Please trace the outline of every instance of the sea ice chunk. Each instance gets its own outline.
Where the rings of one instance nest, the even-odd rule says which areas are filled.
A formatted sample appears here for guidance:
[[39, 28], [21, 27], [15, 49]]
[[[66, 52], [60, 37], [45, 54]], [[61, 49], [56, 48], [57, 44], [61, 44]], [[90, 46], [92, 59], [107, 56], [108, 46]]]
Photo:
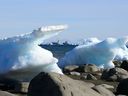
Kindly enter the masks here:
[[[67, 28], [67, 26], [65, 25], [59, 25], [57, 26], [50, 26], [42, 27], [37, 30], [35, 30], [31, 33], [23, 35], [10, 38], [0, 40], [0, 74], [2, 74], [6, 73], [10, 71], [15, 71], [23, 69], [22, 70], [22, 71], [28, 69], [34, 69], [30, 71], [42, 71], [51, 72], [56, 72], [62, 74], [61, 70], [58, 66], [57, 64], [58, 60], [52, 56], [54, 55], [49, 51], [38, 46], [43, 40], [48, 38], [57, 34], [61, 31]], [[36, 69], [38, 66], [38, 70]]]
[[[61, 67], [65, 67], [65, 66], [74, 64], [74, 65], [91, 64], [95, 64], [100, 67], [103, 68], [110, 68], [114, 67], [114, 65], [112, 61], [113, 60], [116, 58], [120, 59], [126, 57], [124, 58], [128, 58], [128, 50], [126, 46], [127, 45], [125, 45], [128, 40], [128, 37], [123, 37], [125, 38], [114, 39], [116, 38], [106, 38], [108, 39], [101, 41], [103, 42], [99, 42], [95, 43], [95, 42], [90, 44], [77, 46], [77, 47], [70, 51], [66, 53], [64, 57], [58, 62], [58, 65]], [[126, 55], [127, 53], [127, 57]]]

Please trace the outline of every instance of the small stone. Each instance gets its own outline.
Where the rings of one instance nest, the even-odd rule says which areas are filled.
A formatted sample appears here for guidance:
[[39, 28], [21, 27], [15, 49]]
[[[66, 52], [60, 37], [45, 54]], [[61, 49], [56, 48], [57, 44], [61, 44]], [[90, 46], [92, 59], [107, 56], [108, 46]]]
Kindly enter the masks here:
[[97, 80], [97, 78], [91, 74], [88, 74], [86, 79], [89, 80]]
[[80, 76], [80, 73], [78, 72], [70, 72], [70, 75]]
[[80, 66], [74, 65], [70, 65], [65, 67], [64, 66], [63, 71], [64, 73], [68, 73], [73, 71], [79, 67]]

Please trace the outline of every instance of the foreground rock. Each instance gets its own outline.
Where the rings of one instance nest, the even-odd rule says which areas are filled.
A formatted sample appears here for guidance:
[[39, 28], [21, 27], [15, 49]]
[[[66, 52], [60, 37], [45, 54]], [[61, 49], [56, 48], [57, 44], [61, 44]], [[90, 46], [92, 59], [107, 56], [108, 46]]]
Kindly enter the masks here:
[[106, 84], [102, 84], [98, 86], [101, 86], [107, 89], [114, 89], [114, 86]]
[[102, 96], [115, 96], [111, 91], [100, 85], [96, 85], [98, 86], [94, 86], [93, 89], [100, 93]]
[[[28, 90], [28, 96], [105, 96], [107, 95], [100, 94], [100, 92], [96, 90], [96, 91], [91, 88], [94, 87], [94, 84], [81, 81], [75, 80], [72, 79], [64, 75], [62, 75], [55, 73], [42, 73], [44, 72], [41, 73], [34, 78], [32, 80], [30, 83]], [[109, 94], [104, 92], [104, 94], [108, 94], [107, 96], [115, 96], [113, 94], [111, 91], [112, 94], [110, 95]], [[106, 90], [108, 89], [103, 89]], [[100, 88], [99, 90], [101, 90]]]
[[8, 92], [2, 91], [0, 91], [0, 96], [17, 96]]
[[123, 80], [119, 83], [119, 84], [117, 88], [117, 90], [116, 94], [127, 95], [128, 96], [128, 78]]
[[102, 74], [101, 79], [104, 79], [110, 81], [120, 81], [124, 79], [128, 78], [128, 72], [125, 70], [121, 68], [116, 68], [118, 67], [110, 69], [104, 70], [104, 72]]

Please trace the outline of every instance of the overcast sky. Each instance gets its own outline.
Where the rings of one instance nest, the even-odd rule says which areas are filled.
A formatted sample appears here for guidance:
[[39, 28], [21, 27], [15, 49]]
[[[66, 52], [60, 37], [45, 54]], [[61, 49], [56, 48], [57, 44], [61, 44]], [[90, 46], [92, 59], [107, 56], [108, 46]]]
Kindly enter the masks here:
[[31, 32], [32, 30], [44, 25], [69, 24], [69, 29], [63, 32], [58, 36], [54, 39], [69, 40], [73, 40], [73, 41], [85, 38], [96, 37], [103, 39], [107, 37], [119, 37], [128, 35], [128, 0], [0, 0], [0, 38], [9, 37], [16, 35], [19, 35], [24, 33]]

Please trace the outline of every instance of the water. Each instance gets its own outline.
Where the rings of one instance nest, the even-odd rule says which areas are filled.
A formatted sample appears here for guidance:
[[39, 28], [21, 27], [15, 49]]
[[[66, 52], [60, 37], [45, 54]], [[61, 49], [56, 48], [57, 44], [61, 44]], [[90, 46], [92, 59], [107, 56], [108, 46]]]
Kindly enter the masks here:
[[59, 59], [65, 55], [65, 53], [71, 50], [78, 45], [40, 45], [41, 47], [46, 49], [52, 52], [54, 57], [57, 57], [55, 58]]

